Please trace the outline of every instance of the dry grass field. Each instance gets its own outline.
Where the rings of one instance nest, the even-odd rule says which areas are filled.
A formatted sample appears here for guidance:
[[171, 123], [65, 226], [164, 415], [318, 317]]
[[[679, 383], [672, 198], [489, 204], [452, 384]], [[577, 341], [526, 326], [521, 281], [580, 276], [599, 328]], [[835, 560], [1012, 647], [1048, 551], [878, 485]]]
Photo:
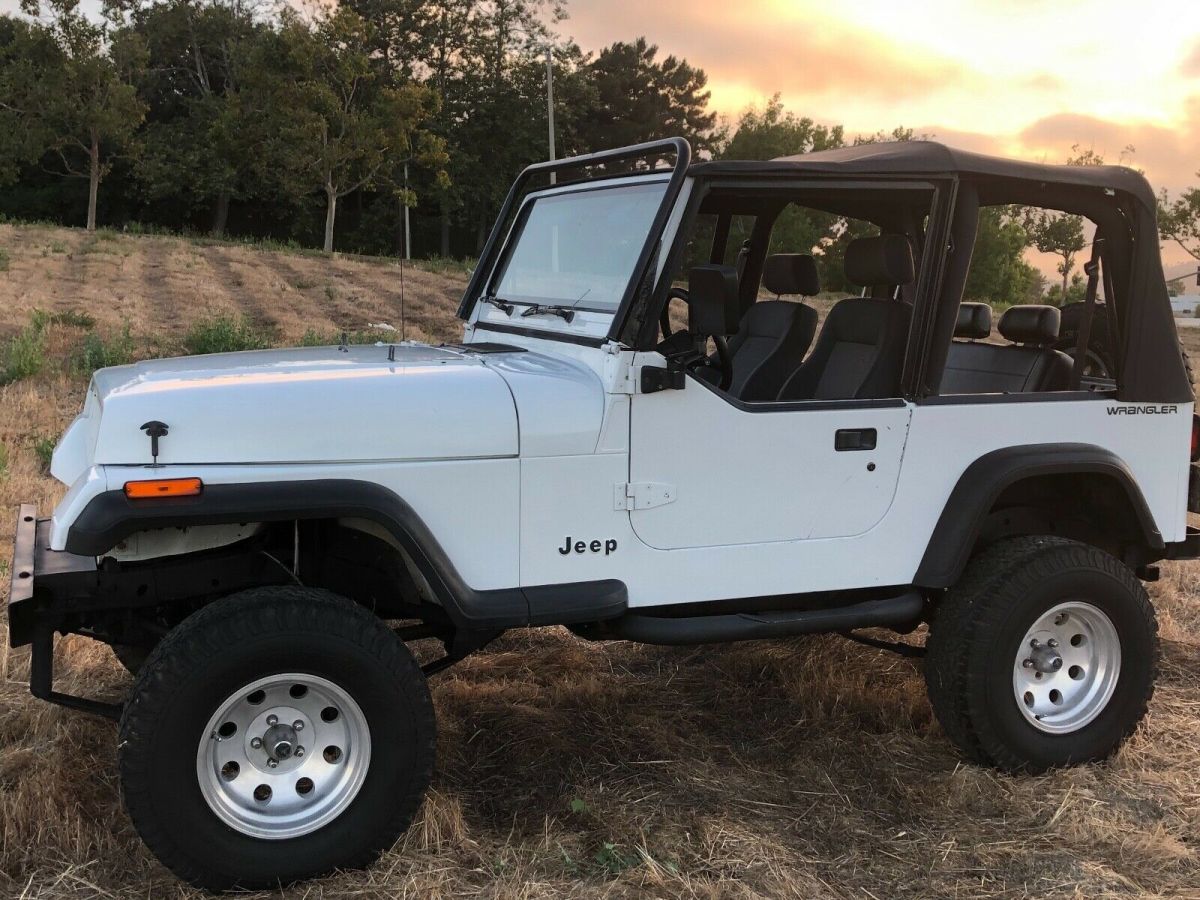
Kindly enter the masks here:
[[[586, 644], [557, 629], [513, 633], [431, 682], [440, 729], [439, 758], [431, 792], [412, 830], [374, 867], [262, 897], [858, 897], [1200, 897], [1200, 566], [1166, 565], [1162, 581], [1152, 585], [1165, 646], [1161, 680], [1145, 726], [1111, 763], [1038, 777], [1010, 777], [962, 764], [930, 715], [918, 662], [829, 638], [686, 649]], [[0, 488], [0, 557], [6, 566], [16, 504], [29, 500], [48, 511], [61, 494], [39, 458], [77, 410], [87, 379], [75, 361], [89, 331], [74, 312], [94, 317], [92, 332], [114, 341], [127, 325], [135, 354], [177, 353], [189, 328], [212, 313], [241, 313], [278, 343], [382, 321], [399, 325], [399, 269], [391, 263], [263, 251], [252, 247], [0, 225], [0, 341], [17, 334], [35, 309], [48, 313], [45, 371], [0, 388], [0, 442], [5, 450]], [[26, 693], [27, 651], [5, 651], [0, 689], [0, 894], [11, 897], [195, 897], [147, 854], [120, 808], [113, 724], [37, 702]], [[453, 314], [463, 278], [408, 269], [409, 337], [440, 341], [459, 336]], [[118, 699], [131, 681], [105, 648], [72, 637], [59, 642], [57, 667], [66, 688]], [[1200, 332], [1186, 334], [1200, 358]]]

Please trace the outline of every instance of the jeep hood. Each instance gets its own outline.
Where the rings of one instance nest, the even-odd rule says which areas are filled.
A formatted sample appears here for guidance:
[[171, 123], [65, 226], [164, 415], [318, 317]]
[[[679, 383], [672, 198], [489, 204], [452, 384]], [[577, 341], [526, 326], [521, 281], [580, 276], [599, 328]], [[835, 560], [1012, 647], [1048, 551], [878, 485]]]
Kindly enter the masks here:
[[143, 465], [151, 462], [151, 441], [141, 427], [151, 421], [165, 422], [169, 433], [158, 441], [161, 464], [335, 463], [512, 457], [521, 454], [518, 406], [527, 408], [532, 443], [559, 452], [586, 452], [594, 447], [600, 424], [603, 394], [598, 378], [580, 364], [532, 353], [485, 353], [458, 346], [439, 347], [405, 344], [256, 351], [158, 360], [100, 370], [93, 377], [83, 409], [56, 449], [51, 469], [55, 477], [70, 485], [91, 465]]

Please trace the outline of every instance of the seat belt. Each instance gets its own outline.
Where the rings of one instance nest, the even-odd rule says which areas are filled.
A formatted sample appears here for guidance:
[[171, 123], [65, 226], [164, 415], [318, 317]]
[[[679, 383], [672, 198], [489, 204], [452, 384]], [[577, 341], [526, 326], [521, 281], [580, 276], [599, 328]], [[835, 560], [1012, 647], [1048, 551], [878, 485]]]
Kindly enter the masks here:
[[1084, 270], [1088, 277], [1082, 318], [1079, 327], [1071, 376], [1068, 386], [1069, 390], [1075, 391], [1080, 389], [1094, 315], [1100, 278], [1100, 272], [1104, 241], [1100, 236], [1093, 240], [1091, 258], [1084, 266]]

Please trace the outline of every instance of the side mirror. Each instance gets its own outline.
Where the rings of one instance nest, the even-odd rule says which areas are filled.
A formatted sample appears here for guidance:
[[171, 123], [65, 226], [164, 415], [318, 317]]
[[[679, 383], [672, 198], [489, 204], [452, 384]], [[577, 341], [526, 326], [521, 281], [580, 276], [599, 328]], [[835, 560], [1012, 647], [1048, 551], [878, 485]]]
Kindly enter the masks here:
[[736, 268], [724, 265], [708, 264], [694, 267], [689, 272], [689, 330], [695, 335], [722, 337], [737, 333], [739, 321], [739, 282]]

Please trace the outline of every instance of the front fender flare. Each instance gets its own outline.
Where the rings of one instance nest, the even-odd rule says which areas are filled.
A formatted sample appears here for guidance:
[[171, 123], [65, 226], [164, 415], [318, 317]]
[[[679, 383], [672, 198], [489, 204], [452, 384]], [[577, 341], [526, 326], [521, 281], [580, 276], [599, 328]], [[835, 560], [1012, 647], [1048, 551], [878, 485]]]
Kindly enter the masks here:
[[1096, 445], [1077, 443], [1054, 443], [1006, 447], [983, 455], [970, 464], [958, 480], [935, 527], [913, 581], [918, 586], [929, 588], [946, 588], [956, 583], [965, 567], [985, 519], [998, 498], [1007, 487], [1025, 478], [1053, 474], [1090, 473], [1102, 475], [1118, 483], [1128, 498], [1147, 546], [1156, 549], [1165, 548], [1164, 541], [1151, 512], [1128, 466], [1113, 452]]
[[625, 613], [628, 593], [623, 582], [612, 580], [479, 591], [469, 587], [424, 521], [402, 497], [376, 483], [358, 480], [326, 479], [318, 480], [207, 485], [199, 496], [174, 499], [131, 500], [121, 491], [106, 491], [93, 498], [67, 530], [66, 552], [98, 557], [135, 532], [156, 528], [251, 522], [272, 522], [337, 518], [368, 519], [387, 529], [413, 561], [457, 627], [478, 630], [550, 624], [571, 624], [599, 621]]

